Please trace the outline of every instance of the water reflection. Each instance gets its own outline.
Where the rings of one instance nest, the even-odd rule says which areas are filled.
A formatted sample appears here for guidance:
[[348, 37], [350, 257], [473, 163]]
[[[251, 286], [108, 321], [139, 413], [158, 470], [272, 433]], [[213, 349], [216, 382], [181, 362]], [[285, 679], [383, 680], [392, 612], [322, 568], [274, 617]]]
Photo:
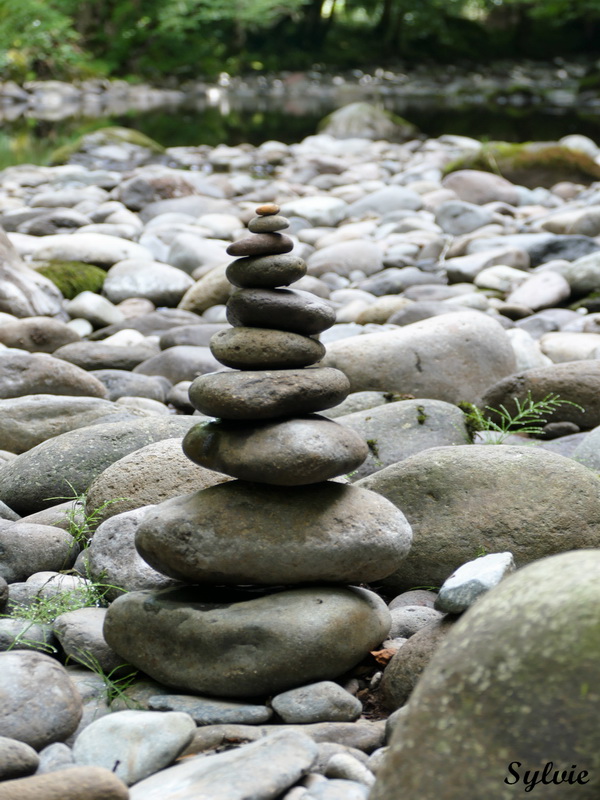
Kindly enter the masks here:
[[316, 132], [319, 121], [335, 108], [361, 99], [375, 102], [412, 122], [429, 138], [446, 133], [509, 141], [554, 140], [571, 133], [581, 133], [600, 140], [600, 110], [588, 107], [583, 113], [575, 107], [557, 104], [546, 106], [513, 96], [508, 100], [500, 94], [492, 101], [479, 94], [476, 80], [467, 96], [448, 93], [440, 95], [415, 82], [375, 87], [359, 83], [327, 84], [312, 82], [304, 74], [292, 75], [283, 80], [273, 81], [267, 84], [200, 86], [189, 92], [155, 90], [150, 87], [110, 86], [110, 91], [63, 91], [63, 85], [33, 95], [28, 104], [10, 102], [0, 106], [0, 165], [30, 161], [46, 164], [52, 150], [87, 132], [111, 125], [135, 128], [166, 146], [237, 144], [244, 142], [255, 144], [271, 139], [292, 143]]

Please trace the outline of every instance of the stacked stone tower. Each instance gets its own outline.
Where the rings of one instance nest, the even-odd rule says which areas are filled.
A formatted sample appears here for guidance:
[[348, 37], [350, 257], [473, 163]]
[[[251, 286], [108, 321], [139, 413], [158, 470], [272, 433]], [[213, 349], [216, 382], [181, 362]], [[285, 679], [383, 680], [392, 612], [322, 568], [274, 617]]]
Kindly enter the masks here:
[[335, 313], [328, 303], [307, 292], [285, 288], [306, 274], [305, 261], [291, 254], [293, 240], [279, 232], [289, 226], [275, 204], [265, 204], [247, 226], [253, 235], [232, 244], [227, 253], [238, 257], [227, 269], [228, 280], [236, 287], [226, 307], [232, 328], [217, 333], [210, 342], [213, 355], [230, 370], [201, 376], [193, 382], [189, 395], [195, 408], [216, 419], [194, 425], [183, 441], [183, 450], [193, 462], [238, 479], [156, 505], [144, 518], [136, 537], [136, 547], [144, 559], [157, 570], [186, 584], [177, 589], [128, 593], [110, 605], [105, 626], [105, 638], [120, 655], [165, 685], [193, 692], [234, 697], [264, 695], [309, 682], [337, 677], [347, 671], [385, 638], [390, 627], [386, 605], [371, 591], [351, 585], [379, 580], [395, 570], [410, 548], [411, 530], [404, 516], [388, 501], [375, 493], [332, 480], [357, 468], [367, 456], [367, 444], [351, 430], [315, 413], [340, 403], [351, 388], [342, 371], [314, 366], [326, 352], [315, 336], [335, 323]]

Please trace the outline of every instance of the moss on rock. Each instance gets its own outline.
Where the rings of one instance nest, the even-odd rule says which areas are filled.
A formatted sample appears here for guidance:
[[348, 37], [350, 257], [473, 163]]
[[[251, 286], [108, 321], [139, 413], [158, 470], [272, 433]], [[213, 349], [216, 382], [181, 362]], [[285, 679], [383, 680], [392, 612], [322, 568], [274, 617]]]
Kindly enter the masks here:
[[31, 266], [38, 272], [53, 282], [62, 293], [66, 299], [72, 299], [83, 291], [89, 291], [97, 293], [101, 291], [106, 275], [105, 270], [93, 265], [78, 261], [69, 261], [53, 260], [44, 262], [32, 263]]
[[541, 186], [549, 188], [560, 181], [571, 181], [577, 183], [586, 183], [600, 179], [600, 166], [589, 156], [554, 142], [528, 142], [522, 143], [490, 142], [483, 145], [479, 151], [467, 154], [454, 161], [446, 167], [445, 174], [461, 169], [473, 169], [491, 172], [501, 175], [513, 183], [532, 188]]
[[76, 140], [55, 150], [50, 157], [50, 163], [54, 165], [67, 163], [75, 153], [82, 151], [87, 152], [92, 149], [112, 144], [126, 144], [145, 149], [154, 154], [159, 155], [165, 153], [165, 148], [154, 140], [137, 130], [114, 126], [100, 129], [77, 138]]

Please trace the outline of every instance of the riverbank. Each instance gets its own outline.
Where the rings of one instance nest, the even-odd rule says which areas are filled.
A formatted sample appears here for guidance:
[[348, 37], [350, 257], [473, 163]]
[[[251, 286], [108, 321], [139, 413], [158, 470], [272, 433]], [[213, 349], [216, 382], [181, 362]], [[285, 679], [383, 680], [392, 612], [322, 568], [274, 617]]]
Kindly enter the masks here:
[[[110, 800], [208, 796], [242, 800], [251, 789], [266, 800], [503, 798], [509, 764], [569, 764], [598, 790], [597, 698], [591, 690], [598, 663], [597, 618], [600, 533], [600, 304], [600, 147], [583, 136], [567, 137], [557, 147], [494, 151], [472, 138], [448, 136], [394, 142], [320, 134], [297, 142], [163, 148], [129, 131], [92, 133], [63, 154], [60, 166], [19, 165], [0, 173], [0, 385], [0, 632], [0, 796], [43, 795], [58, 785], [63, 797], [79, 798], [82, 780]], [[341, 470], [340, 482], [299, 483], [297, 464], [306, 426], [337, 426], [363, 440], [364, 461], [346, 475], [337, 449], [325, 457]], [[234, 421], [218, 426], [193, 382], [241, 355], [249, 358], [216, 378], [240, 378], [235, 392], [216, 391]], [[207, 446], [208, 466], [185, 457], [181, 442], [199, 422], [234, 442]], [[265, 404], [289, 430], [284, 444], [272, 440]], [[549, 753], [546, 735], [559, 714], [563, 732]], [[281, 395], [268, 383], [275, 371], [288, 378]], [[231, 331], [246, 334], [246, 343], [226, 347]], [[254, 282], [228, 265], [255, 266]], [[148, 537], [169, 535], [152, 556]], [[419, 743], [444, 741], [434, 755]], [[529, 432], [514, 418], [527, 409]], [[274, 486], [273, 469], [285, 473], [285, 482]], [[504, 731], [517, 742], [507, 756]], [[290, 368], [288, 346], [302, 362]], [[249, 227], [284, 231], [248, 234]], [[181, 546], [183, 567], [171, 564]]]

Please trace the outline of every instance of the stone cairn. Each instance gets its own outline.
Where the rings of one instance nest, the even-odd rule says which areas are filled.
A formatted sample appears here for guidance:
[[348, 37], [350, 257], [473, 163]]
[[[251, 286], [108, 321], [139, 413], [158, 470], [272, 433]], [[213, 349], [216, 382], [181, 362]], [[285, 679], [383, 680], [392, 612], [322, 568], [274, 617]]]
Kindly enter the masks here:
[[315, 336], [335, 323], [335, 313], [329, 303], [307, 292], [285, 288], [306, 274], [305, 261], [291, 254], [293, 240], [281, 233], [289, 224], [275, 204], [264, 204], [247, 226], [253, 235], [231, 244], [227, 253], [238, 258], [229, 265], [226, 276], [236, 288], [227, 304], [227, 318], [233, 327], [216, 333], [211, 342], [212, 353], [230, 370], [199, 376], [189, 389], [193, 406], [213, 419], [193, 426], [183, 440], [184, 453], [194, 462], [237, 479], [161, 503], [148, 511], [136, 533], [136, 547], [143, 558], [158, 571], [183, 583], [168, 590], [131, 592], [117, 599], [108, 610], [104, 633], [109, 644], [125, 659], [162, 684], [195, 693], [231, 697], [265, 696], [298, 685], [342, 676], [389, 634], [389, 610], [375, 593], [349, 584], [372, 582], [393, 573], [410, 548], [411, 530], [404, 516], [393, 504], [375, 493], [331, 479], [355, 470], [367, 456], [368, 447], [356, 433], [316, 413], [340, 403], [351, 389], [347, 377], [337, 369], [315, 366], [326, 350]]

